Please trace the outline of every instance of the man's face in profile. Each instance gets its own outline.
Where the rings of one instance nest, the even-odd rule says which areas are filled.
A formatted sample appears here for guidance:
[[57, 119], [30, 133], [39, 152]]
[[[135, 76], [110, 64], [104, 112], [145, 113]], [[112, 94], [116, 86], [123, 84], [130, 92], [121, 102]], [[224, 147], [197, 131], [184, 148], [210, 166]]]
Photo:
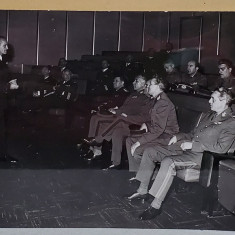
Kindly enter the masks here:
[[0, 43], [0, 55], [2, 55], [5, 54], [3, 55], [7, 54], [8, 46], [8, 44], [6, 40], [1, 40]]

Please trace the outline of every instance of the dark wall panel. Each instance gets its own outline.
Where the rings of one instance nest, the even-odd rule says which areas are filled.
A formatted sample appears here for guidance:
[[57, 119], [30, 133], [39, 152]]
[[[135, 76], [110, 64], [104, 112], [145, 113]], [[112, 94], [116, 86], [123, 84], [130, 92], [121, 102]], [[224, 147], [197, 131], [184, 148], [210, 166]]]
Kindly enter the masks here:
[[113, 51], [117, 50], [118, 40], [118, 33], [119, 13], [117, 12], [97, 12], [96, 14], [95, 35], [95, 54], [101, 54], [102, 51]]
[[93, 12], [69, 12], [68, 15], [68, 59], [80, 59], [82, 55], [92, 54], [92, 46], [93, 24]]
[[6, 32], [7, 32], [6, 28], [7, 20], [7, 11], [3, 10], [0, 10], [0, 35], [6, 37]]
[[39, 64], [54, 64], [54, 65], [58, 63], [59, 58], [64, 57], [65, 57], [65, 46], [66, 24], [66, 12], [44, 11], [43, 12], [39, 12], [39, 25], [40, 23], [39, 30]]
[[145, 15], [145, 24], [144, 47], [144, 51], [146, 51], [150, 48], [154, 48], [157, 51], [164, 48], [167, 41], [168, 29], [168, 13], [164, 12], [146, 12]]
[[180, 18], [183, 17], [187, 17], [191, 15], [189, 12], [172, 12], [170, 18], [170, 40], [169, 40], [173, 45], [174, 49], [179, 49], [179, 45], [180, 29]]
[[12, 63], [17, 64], [36, 64], [36, 49], [37, 27], [37, 11], [11, 11], [9, 17], [9, 46], [10, 44], [9, 50], [13, 50], [13, 54]]
[[193, 47], [199, 48], [200, 38], [200, 33], [201, 17], [182, 17], [180, 21], [181, 26], [180, 33], [180, 48], [195, 48]]
[[205, 73], [213, 73], [217, 72], [217, 59], [218, 59], [216, 55], [217, 45], [217, 41], [218, 23], [218, 19], [219, 13], [215, 13], [207, 12], [208, 13], [203, 13], [203, 19], [202, 40], [201, 60], [201, 64], [203, 68]]
[[122, 12], [121, 17], [121, 28], [120, 47], [120, 51], [141, 51], [142, 43], [143, 15], [143, 13], [137, 12]]
[[235, 32], [235, 14], [233, 13], [222, 13], [221, 16], [221, 31], [220, 44], [219, 57], [222, 57], [230, 59], [235, 63]]

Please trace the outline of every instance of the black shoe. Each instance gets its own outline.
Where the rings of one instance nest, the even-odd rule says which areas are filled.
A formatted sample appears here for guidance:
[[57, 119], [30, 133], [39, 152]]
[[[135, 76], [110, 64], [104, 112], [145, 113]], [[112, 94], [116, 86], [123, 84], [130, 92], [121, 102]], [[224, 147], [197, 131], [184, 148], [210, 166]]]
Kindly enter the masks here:
[[137, 217], [141, 220], [150, 220], [154, 218], [160, 214], [161, 213], [161, 209], [155, 209], [155, 208], [151, 206], [149, 207], [142, 213]]
[[102, 169], [105, 170], [120, 170], [121, 169], [121, 165], [120, 164], [118, 165], [112, 165], [114, 164], [110, 165], [109, 167]]
[[135, 200], [142, 200], [143, 198], [143, 200], [147, 199], [147, 195], [149, 194], [141, 194], [137, 192], [135, 193], [130, 196], [125, 197], [128, 198], [126, 199], [130, 201]]
[[95, 140], [95, 138], [93, 138], [90, 140], [84, 139], [84, 141], [87, 145], [91, 146], [95, 146], [99, 147], [102, 146], [102, 142], [100, 143]]
[[6, 155], [0, 157], [0, 161], [3, 161], [13, 163], [17, 163], [19, 160], [13, 157], [8, 154], [4, 154]]
[[94, 156], [94, 154], [92, 150], [89, 150], [85, 153], [81, 154], [81, 157], [85, 159], [86, 160], [91, 160]]

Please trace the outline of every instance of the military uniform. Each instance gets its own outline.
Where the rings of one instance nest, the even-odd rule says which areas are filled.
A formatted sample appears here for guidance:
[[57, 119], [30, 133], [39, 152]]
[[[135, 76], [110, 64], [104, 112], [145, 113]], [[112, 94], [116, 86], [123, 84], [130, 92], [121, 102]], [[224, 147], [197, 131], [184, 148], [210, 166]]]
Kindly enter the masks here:
[[7, 92], [9, 84], [9, 74], [8, 67], [5, 62], [0, 60], [0, 129], [1, 127], [0, 136], [0, 157], [5, 156], [7, 150], [6, 141], [6, 127], [7, 103]]
[[194, 76], [190, 76], [187, 74], [186, 73], [183, 77], [182, 75], [182, 83], [189, 85], [194, 87], [194, 89], [198, 89], [199, 87], [206, 88], [207, 88], [207, 78], [199, 72], [197, 72]]
[[88, 137], [94, 137], [100, 134], [100, 130], [104, 130], [105, 127], [115, 119], [115, 115], [114, 115], [108, 111], [110, 108], [119, 107], [123, 104], [126, 99], [129, 92], [123, 87], [118, 90], [114, 92], [112, 96], [110, 96], [108, 100], [104, 103], [99, 106], [99, 110], [96, 114], [91, 117], [90, 122]]
[[[157, 146], [146, 149], [143, 156], [139, 170], [136, 177], [141, 183], [138, 191], [141, 195], [147, 193], [147, 191], [151, 176], [155, 167], [155, 162], [161, 162], [161, 166], [157, 176], [149, 192], [149, 193], [155, 197], [151, 205], [157, 209], [160, 208], [161, 204], [165, 197], [171, 185], [177, 170], [191, 168], [195, 168], [200, 169], [203, 151], [209, 151], [219, 153], [226, 153], [233, 143], [235, 136], [235, 120], [232, 116], [232, 110], [229, 108], [216, 117], [216, 112], [209, 112], [202, 117], [199, 123], [192, 133], [188, 134], [183, 134], [181, 133], [177, 135], [177, 143], [166, 147]], [[186, 141], [192, 141], [192, 150], [181, 151], [180, 144]]]
[[[148, 131], [139, 138], [135, 138], [129, 137], [126, 142], [126, 145], [129, 163], [129, 171], [137, 171], [139, 166], [140, 160], [142, 156], [144, 149], [149, 146], [153, 146], [157, 144], [163, 145], [167, 145], [172, 136], [179, 132], [179, 128], [175, 108], [173, 104], [164, 92], [163, 92], [155, 99], [155, 103], [153, 107], [150, 112], [151, 121], [146, 123]], [[138, 141], [140, 145], [135, 151], [133, 157], [131, 154], [131, 145]]]
[[53, 106], [53, 104], [54, 96], [50, 96], [55, 92], [53, 88], [55, 85], [56, 87], [57, 81], [50, 76], [46, 78], [44, 78], [39, 80], [37, 87], [36, 87], [34, 92], [33, 95], [35, 97], [34, 102], [34, 109], [40, 108], [41, 107], [45, 108], [49, 108]]
[[90, 90], [90, 93], [93, 95], [101, 96], [104, 95], [111, 93], [112, 93], [113, 89], [113, 82], [114, 76], [113, 71], [111, 68], [107, 68], [106, 70], [99, 71], [97, 75], [93, 85]]
[[70, 81], [64, 81], [62, 82], [57, 86], [55, 94], [56, 94], [63, 107], [65, 108], [65, 128], [70, 128], [71, 125], [73, 120], [74, 114], [74, 104], [77, 100], [78, 96], [78, 85], [76, 81], [72, 79], [68, 80]]
[[171, 73], [166, 75], [165, 78], [166, 83], [168, 83], [168, 85], [172, 84], [176, 84], [181, 83], [181, 74], [176, 70]]
[[215, 85], [215, 88], [223, 87], [226, 88], [234, 88], [235, 86], [235, 76], [234, 78], [231, 74], [231, 76], [227, 78], [220, 78], [222, 77], [218, 78], [218, 79]]
[[[149, 111], [153, 105], [152, 100], [143, 94], [143, 92], [135, 92], [127, 98], [122, 107], [118, 108], [116, 115], [116, 119], [103, 131], [101, 135], [96, 137], [96, 139], [99, 143], [105, 139], [109, 141], [112, 139], [112, 151], [111, 160], [114, 165], [119, 165], [121, 160], [121, 155], [123, 142], [124, 138], [130, 134], [129, 124], [136, 124], [140, 125], [145, 122], [150, 120]], [[126, 113], [127, 117], [122, 116], [121, 113]]]
[[120, 72], [120, 73], [123, 77], [125, 80], [126, 87], [130, 90], [133, 89], [133, 83], [135, 79], [136, 76], [141, 73], [141, 69], [139, 64], [137, 63], [132, 62], [130, 63], [126, 63], [121, 65]]

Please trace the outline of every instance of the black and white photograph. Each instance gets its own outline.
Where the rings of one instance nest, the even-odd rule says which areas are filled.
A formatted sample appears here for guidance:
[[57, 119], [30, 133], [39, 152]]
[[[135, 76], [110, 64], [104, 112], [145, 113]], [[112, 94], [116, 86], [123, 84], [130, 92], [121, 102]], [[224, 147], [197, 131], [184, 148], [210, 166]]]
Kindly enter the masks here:
[[139, 229], [182, 231], [186, 230], [224, 232], [235, 232], [235, 43], [235, 12], [151, 11], [67, 11], [45, 10], [0, 10], [0, 189], [0, 228], [66, 228]]

